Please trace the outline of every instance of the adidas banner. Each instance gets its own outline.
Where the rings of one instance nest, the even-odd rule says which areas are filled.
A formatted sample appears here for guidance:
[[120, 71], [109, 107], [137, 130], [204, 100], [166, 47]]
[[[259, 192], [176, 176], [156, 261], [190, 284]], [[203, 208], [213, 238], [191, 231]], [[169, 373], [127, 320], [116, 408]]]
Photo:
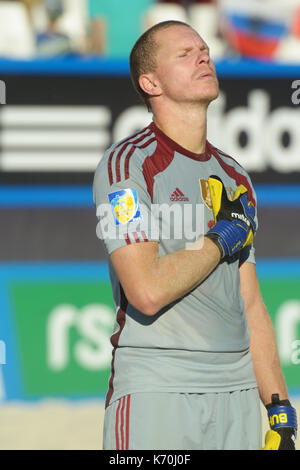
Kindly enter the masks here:
[[[0, 182], [5, 183], [15, 182], [26, 183], [38, 182], [89, 183], [95, 168], [105, 149], [110, 145], [149, 123], [153, 117], [140, 102], [134, 91], [129, 78], [126, 74], [122, 76], [64, 76], [4, 75], [0, 77], [6, 91], [6, 104], [0, 105]], [[250, 174], [254, 183], [271, 182], [300, 182], [300, 136], [299, 132], [300, 112], [300, 81], [295, 77], [255, 77], [231, 77], [222, 70], [220, 76], [220, 97], [209, 106], [208, 137], [213, 144], [238, 160]], [[183, 195], [174, 193], [175, 198]]]

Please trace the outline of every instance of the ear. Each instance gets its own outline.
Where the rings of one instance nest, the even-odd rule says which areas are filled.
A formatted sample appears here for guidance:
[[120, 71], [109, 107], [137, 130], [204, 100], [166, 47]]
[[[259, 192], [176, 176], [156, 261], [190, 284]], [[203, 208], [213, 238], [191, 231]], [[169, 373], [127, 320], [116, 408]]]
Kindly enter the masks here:
[[161, 93], [161, 89], [158, 80], [155, 78], [153, 74], [142, 74], [139, 78], [139, 84], [142, 90], [146, 93], [151, 96], [159, 96]]

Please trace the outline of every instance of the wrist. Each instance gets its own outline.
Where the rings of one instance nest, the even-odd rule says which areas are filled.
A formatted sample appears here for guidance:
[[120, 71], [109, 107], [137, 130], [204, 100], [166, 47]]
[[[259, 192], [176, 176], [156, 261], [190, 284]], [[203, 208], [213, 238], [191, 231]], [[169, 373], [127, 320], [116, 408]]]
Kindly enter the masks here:
[[218, 236], [217, 236], [214, 234], [206, 234], [204, 237], [205, 243], [207, 247], [209, 247], [210, 250], [213, 250], [214, 254], [217, 256], [219, 262], [223, 258], [224, 254], [222, 247], [218, 240]]
[[278, 394], [272, 394], [272, 402], [266, 405], [270, 427], [273, 430], [278, 430], [282, 428], [293, 428], [296, 435], [297, 429], [297, 419], [296, 410], [292, 406], [288, 399], [280, 400]]
[[277, 405], [286, 406], [291, 406], [291, 404], [288, 398], [282, 399], [280, 399], [280, 397], [278, 393], [271, 395], [271, 402], [266, 404], [265, 405], [265, 406], [267, 410]]
[[207, 233], [205, 236], [205, 238], [211, 241], [216, 248], [217, 246], [220, 257], [220, 261], [224, 256], [225, 255], [224, 250], [222, 244], [220, 243], [220, 239], [218, 235], [214, 233]]

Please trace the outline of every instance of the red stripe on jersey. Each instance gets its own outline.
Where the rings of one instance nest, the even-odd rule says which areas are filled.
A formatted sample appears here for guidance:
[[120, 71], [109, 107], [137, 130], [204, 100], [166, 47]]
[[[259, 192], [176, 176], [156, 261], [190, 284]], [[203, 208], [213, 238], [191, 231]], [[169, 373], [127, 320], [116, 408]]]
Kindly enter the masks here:
[[119, 146], [128, 141], [135, 138], [138, 134], [139, 135], [147, 129], [145, 128], [136, 133], [131, 136], [128, 137], [120, 142], [117, 147], [116, 147], [112, 150], [108, 159], [108, 172], [110, 185], [114, 184], [113, 183], [112, 163], [112, 159], [115, 151], [119, 148]]
[[157, 140], [157, 146], [155, 151], [152, 155], [147, 157], [144, 161], [142, 167], [144, 178], [146, 182], [148, 192], [150, 196], [152, 203], [153, 201], [153, 192], [154, 180], [155, 176], [165, 170], [170, 164], [173, 160], [174, 156], [174, 151], [166, 145], [163, 141]]
[[116, 320], [120, 327], [118, 331], [111, 336], [110, 341], [113, 347], [111, 367], [111, 373], [109, 381], [109, 385], [105, 403], [105, 408], [107, 408], [109, 404], [114, 390], [114, 386], [113, 384], [115, 371], [114, 367], [115, 355], [116, 350], [119, 344], [119, 339], [125, 325], [126, 315], [126, 311], [128, 304], [127, 299], [121, 285], [120, 286], [120, 307], [117, 312]]
[[132, 147], [128, 153], [125, 158], [124, 169], [125, 180], [129, 178], [129, 162], [132, 155], [134, 153], [135, 147]]
[[121, 400], [119, 400], [119, 401], [116, 413], [115, 433], [116, 443], [116, 450], [118, 450], [120, 449], [119, 438], [119, 413], [121, 404]]
[[138, 232], [132, 232], [133, 235], [136, 243], [139, 243], [140, 241], [139, 237], [137, 233]]
[[126, 397], [124, 396], [122, 399], [121, 416], [121, 423], [120, 427], [121, 435], [121, 449], [124, 450], [124, 410]]
[[127, 245], [131, 244], [131, 243], [128, 233], [125, 233], [124, 236], [125, 240]]
[[[132, 141], [127, 141], [123, 144], [116, 157], [116, 164], [115, 162], [116, 168], [116, 182], [120, 182], [121, 181], [120, 162], [122, 156], [127, 147], [132, 144], [134, 146], [136, 145], [143, 140], [151, 135], [152, 131], [150, 129], [148, 132], [140, 136], [136, 139]], [[143, 147], [144, 146], [140, 147], [143, 148]]]
[[112, 165], [112, 160], [114, 152], [114, 150], [112, 150], [108, 159], [108, 168], [109, 182], [111, 186], [113, 182]]
[[[125, 158], [124, 169], [124, 175], [125, 180], [129, 178], [129, 165], [130, 159], [133, 153], [134, 153], [135, 147], [132, 147], [128, 153]], [[137, 147], [142, 149], [146, 147], [156, 140], [155, 136], [142, 145], [137, 145]]]
[[148, 242], [149, 241], [145, 232], [143, 231], [141, 231], [141, 234], [145, 242]]
[[156, 141], [156, 137], [152, 137], [151, 139], [147, 140], [144, 144], [136, 146], [139, 148], [143, 149], [145, 148], [155, 141]]
[[[219, 152], [217, 149], [212, 146], [209, 147], [211, 147], [211, 151], [214, 156], [217, 160], [220, 165], [223, 169], [231, 178], [235, 180], [237, 186], [241, 185], [241, 184], [245, 186], [248, 191], [248, 199], [253, 203], [254, 207], [256, 207], [256, 203], [250, 183], [246, 176], [240, 173], [232, 166], [227, 163], [220, 157]], [[227, 155], [220, 152], [222, 155], [229, 158], [235, 162], [242, 168], [242, 166], [231, 157]]]
[[126, 439], [125, 450], [129, 450], [129, 426], [130, 408], [130, 403], [131, 395], [127, 395], [126, 415]]
[[118, 404], [116, 412], [115, 432], [116, 446], [116, 450], [129, 450], [129, 429], [130, 407], [130, 401], [131, 395], [126, 395], [118, 400]]
[[228, 158], [234, 162], [242, 169], [243, 169], [242, 165], [236, 160], [231, 156], [227, 154], [221, 150], [215, 147], [214, 147], [210, 144], [211, 149], [212, 151], [214, 150], [219, 154], [227, 158]]
[[[139, 236], [137, 232], [134, 232], [130, 233], [130, 235], [133, 235], [135, 240], [137, 243], [141, 242], [141, 238]], [[127, 245], [129, 245], [133, 243], [131, 240], [129, 235], [128, 233], [127, 233], [123, 235]], [[140, 232], [140, 233], [142, 237], [144, 242], [148, 242], [149, 241], [145, 232], [143, 231]]]
[[116, 171], [116, 182], [120, 181], [121, 178], [120, 173], [120, 160], [121, 156], [123, 153], [128, 144], [129, 143], [125, 143], [121, 148], [118, 153], [116, 157], [116, 163], [115, 161]]

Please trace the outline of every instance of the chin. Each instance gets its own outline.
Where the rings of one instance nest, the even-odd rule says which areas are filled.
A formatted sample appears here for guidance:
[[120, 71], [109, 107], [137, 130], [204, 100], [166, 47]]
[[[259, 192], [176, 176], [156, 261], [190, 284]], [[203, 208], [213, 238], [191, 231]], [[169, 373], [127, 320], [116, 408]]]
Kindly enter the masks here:
[[197, 90], [195, 90], [194, 96], [196, 100], [196, 101], [205, 102], [209, 102], [215, 100], [219, 95], [219, 87], [214, 83], [208, 83], [204, 85], [206, 86], [201, 85], [203, 86]]
[[209, 94], [211, 95], [207, 95], [199, 97], [195, 100], [195, 104], [197, 102], [202, 105], [206, 105], [207, 106], [218, 97], [218, 94]]
[[200, 99], [202, 101], [209, 103], [217, 98], [218, 98], [219, 94], [219, 89], [214, 88], [214, 89], [209, 90], [208, 89], [206, 93], [202, 93]]

